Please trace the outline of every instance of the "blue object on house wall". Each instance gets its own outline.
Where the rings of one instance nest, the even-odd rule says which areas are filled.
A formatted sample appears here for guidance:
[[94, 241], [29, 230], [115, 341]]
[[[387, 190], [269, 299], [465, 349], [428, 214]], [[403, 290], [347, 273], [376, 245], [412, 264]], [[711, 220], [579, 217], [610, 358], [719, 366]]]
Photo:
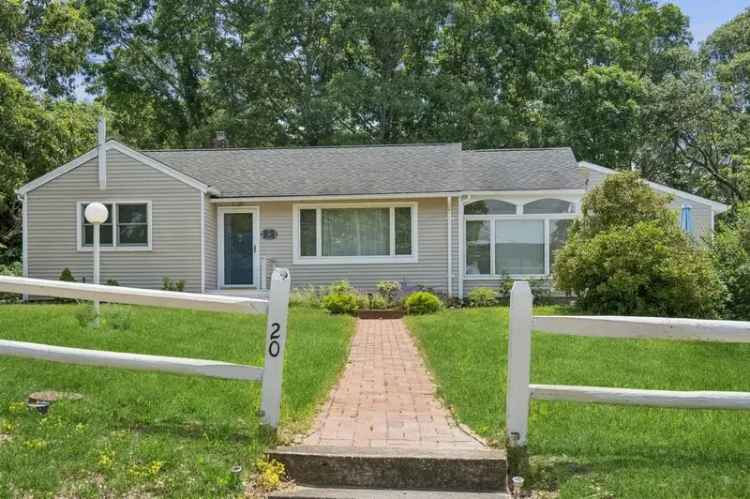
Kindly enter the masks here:
[[680, 221], [682, 230], [688, 234], [692, 234], [693, 230], [692, 207], [688, 205], [683, 205], [681, 213], [681, 217]]

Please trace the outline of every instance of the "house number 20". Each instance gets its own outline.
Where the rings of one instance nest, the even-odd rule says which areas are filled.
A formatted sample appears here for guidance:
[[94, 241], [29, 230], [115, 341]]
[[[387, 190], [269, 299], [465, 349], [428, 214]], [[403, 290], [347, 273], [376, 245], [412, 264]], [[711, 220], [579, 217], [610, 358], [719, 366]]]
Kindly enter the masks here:
[[270, 343], [268, 348], [268, 352], [271, 357], [277, 357], [280, 352], [280, 346], [279, 342], [280, 334], [280, 323], [272, 323], [271, 327], [272, 329], [270, 339]]

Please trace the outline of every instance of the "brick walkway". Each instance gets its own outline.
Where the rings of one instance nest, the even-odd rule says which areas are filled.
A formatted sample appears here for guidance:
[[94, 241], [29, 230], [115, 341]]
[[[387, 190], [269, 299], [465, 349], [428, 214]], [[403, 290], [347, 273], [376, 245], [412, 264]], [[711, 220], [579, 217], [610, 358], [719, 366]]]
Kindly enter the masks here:
[[303, 440], [302, 445], [361, 447], [392, 447], [418, 449], [483, 449], [483, 444], [457, 426], [450, 413], [435, 396], [435, 387], [410, 334], [401, 320], [359, 320], [346, 370], [317, 419], [312, 433]]

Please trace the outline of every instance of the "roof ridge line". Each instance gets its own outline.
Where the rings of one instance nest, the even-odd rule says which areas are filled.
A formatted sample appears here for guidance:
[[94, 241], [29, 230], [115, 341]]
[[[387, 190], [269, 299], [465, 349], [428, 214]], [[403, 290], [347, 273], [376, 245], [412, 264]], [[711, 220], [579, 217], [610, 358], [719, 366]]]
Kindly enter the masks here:
[[489, 152], [511, 152], [526, 151], [524, 152], [533, 151], [556, 150], [572, 150], [570, 146], [555, 146], [553, 147], [523, 147], [503, 148], [483, 149], [463, 150], [462, 152], [468, 153]]
[[419, 147], [450, 146], [458, 145], [462, 147], [462, 143], [458, 142], [436, 142], [434, 143], [414, 143], [392, 144], [355, 144], [333, 145], [309, 146], [278, 146], [256, 147], [237, 147], [215, 148], [186, 148], [164, 149], [139, 149], [137, 150], [145, 153], [152, 152], [210, 152], [233, 151], [252, 151], [275, 150], [299, 150], [322, 149], [354, 149], [358, 148]]

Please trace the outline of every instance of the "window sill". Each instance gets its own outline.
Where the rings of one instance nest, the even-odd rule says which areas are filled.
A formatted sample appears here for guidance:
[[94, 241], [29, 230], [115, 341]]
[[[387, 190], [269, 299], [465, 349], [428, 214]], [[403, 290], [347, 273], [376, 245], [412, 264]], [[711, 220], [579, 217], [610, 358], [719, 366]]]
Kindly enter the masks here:
[[299, 265], [325, 265], [330, 264], [345, 265], [354, 264], [352, 265], [367, 264], [393, 264], [418, 263], [418, 259], [416, 255], [407, 255], [403, 256], [384, 256], [380, 257], [376, 256], [358, 257], [295, 257], [292, 264]]
[[551, 274], [516, 274], [494, 275], [466, 274], [468, 275], [464, 275], [464, 280], [472, 281], [491, 280], [499, 280], [504, 278], [508, 278], [516, 280], [535, 279], [547, 279], [551, 277]]
[[[108, 252], [148, 252], [152, 251], [152, 246], [127, 246], [107, 247], [101, 246], [100, 249], [101, 253]], [[80, 253], [89, 253], [93, 252], [93, 247], [78, 247], [77, 250]]]

